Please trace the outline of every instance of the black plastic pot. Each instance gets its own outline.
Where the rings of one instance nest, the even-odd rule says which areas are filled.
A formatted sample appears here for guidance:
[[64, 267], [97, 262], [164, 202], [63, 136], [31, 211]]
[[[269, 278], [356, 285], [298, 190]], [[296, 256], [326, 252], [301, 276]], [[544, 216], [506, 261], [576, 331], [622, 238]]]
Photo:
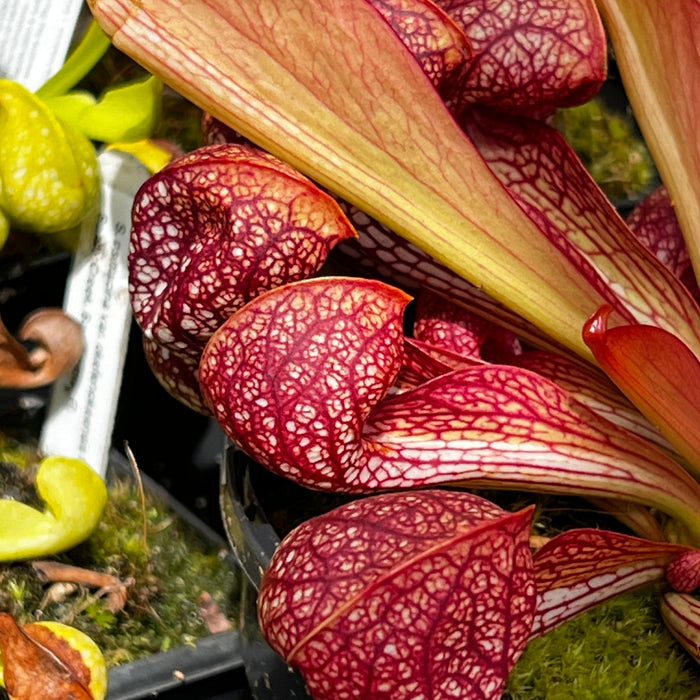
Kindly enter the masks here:
[[[237, 629], [204, 637], [194, 645], [175, 648], [110, 669], [107, 700], [135, 700], [158, 697], [168, 698], [183, 697], [205, 699], [247, 700], [250, 696], [243, 672], [243, 658], [241, 652], [241, 636]], [[197, 531], [202, 539], [218, 548], [227, 549], [227, 543], [220, 535], [172, 497], [170, 493], [145, 474], [141, 473], [145, 490], [166, 504], [170, 511]], [[129, 475], [131, 468], [123, 455], [115, 450], [110, 455], [110, 472], [118, 476]], [[238, 564], [232, 554], [228, 559], [231, 566], [237, 568]], [[219, 686], [225, 689], [225, 696], [214, 690]], [[171, 692], [182, 688], [183, 695], [176, 695]]]
[[[311, 700], [301, 675], [287, 665], [277, 653], [273, 651], [262, 636], [257, 620], [257, 595], [263, 573], [281, 539], [265, 515], [262, 506], [256, 498], [251, 478], [256, 466], [250, 459], [234, 446], [227, 446], [221, 469], [221, 507], [225, 529], [231, 546], [246, 575], [242, 588], [239, 629], [241, 637], [241, 653], [247, 679], [254, 700], [281, 700], [289, 698]], [[279, 488], [283, 494], [297, 487], [270, 475], [274, 483], [271, 488]]]

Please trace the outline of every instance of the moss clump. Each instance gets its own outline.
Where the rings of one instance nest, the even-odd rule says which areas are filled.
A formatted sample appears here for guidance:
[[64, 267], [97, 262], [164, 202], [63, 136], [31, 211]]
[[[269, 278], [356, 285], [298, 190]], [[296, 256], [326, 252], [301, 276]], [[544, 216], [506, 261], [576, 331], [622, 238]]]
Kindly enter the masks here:
[[650, 191], [658, 180], [658, 175], [645, 143], [639, 135], [633, 120], [629, 115], [609, 110], [601, 98], [595, 98], [581, 106], [559, 110], [554, 118], [554, 123], [574, 149], [591, 175], [608, 197], [615, 203], [623, 203], [637, 199]]
[[[142, 506], [137, 485], [133, 478], [121, 476], [111, 480], [108, 503], [102, 520], [89, 540], [53, 560], [113, 575], [124, 581], [131, 581], [123, 610], [110, 610], [108, 597], [82, 585], [42, 585], [29, 561], [0, 565], [0, 610], [8, 611], [23, 623], [39, 619], [60, 621], [74, 626], [90, 635], [101, 648], [109, 666], [119, 665], [173, 647], [190, 644], [210, 634], [199, 612], [199, 597], [207, 592], [230, 621], [234, 616], [239, 597], [240, 571], [231, 565], [226, 548], [208, 540], [192, 525], [175, 514], [165, 501], [146, 491], [145, 511]], [[1, 690], [0, 700], [7, 700]]]
[[504, 700], [648, 700], [688, 700], [700, 694], [700, 669], [675, 640], [662, 622], [658, 608], [659, 591], [652, 586], [616, 598], [586, 613], [530, 643], [509, 678]]

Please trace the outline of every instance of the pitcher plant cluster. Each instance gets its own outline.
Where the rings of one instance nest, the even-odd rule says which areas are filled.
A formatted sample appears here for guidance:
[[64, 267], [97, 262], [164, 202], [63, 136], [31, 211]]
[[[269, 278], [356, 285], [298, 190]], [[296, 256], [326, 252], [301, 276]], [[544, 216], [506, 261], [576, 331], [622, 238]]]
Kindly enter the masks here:
[[[664, 582], [663, 619], [692, 654], [700, 649], [700, 603], [691, 595], [700, 582], [700, 311], [693, 267], [700, 264], [700, 153], [695, 116], [700, 92], [700, 4], [695, 0], [540, 0], [524, 3], [453, 0], [213, 0], [207, 4], [164, 0], [90, 0], [91, 11], [114, 44], [204, 110], [206, 145], [170, 163], [145, 183], [135, 199], [129, 264], [132, 303], [152, 369], [169, 391], [193, 409], [215, 416], [231, 440], [268, 469], [312, 489], [363, 497], [301, 525], [282, 542], [264, 578], [259, 598], [260, 625], [270, 644], [302, 673], [314, 698], [499, 698], [510, 671], [529, 640], [605, 599], [648, 582]], [[610, 43], [632, 108], [664, 183], [624, 221], [550, 120], [556, 110], [592, 99], [607, 78]], [[590, 529], [564, 531], [539, 548], [531, 547], [532, 508], [510, 514], [471, 491], [482, 487], [578, 495], [617, 516], [634, 535]], [[328, 260], [348, 274], [326, 275]], [[413, 298], [411, 323], [403, 313]]]

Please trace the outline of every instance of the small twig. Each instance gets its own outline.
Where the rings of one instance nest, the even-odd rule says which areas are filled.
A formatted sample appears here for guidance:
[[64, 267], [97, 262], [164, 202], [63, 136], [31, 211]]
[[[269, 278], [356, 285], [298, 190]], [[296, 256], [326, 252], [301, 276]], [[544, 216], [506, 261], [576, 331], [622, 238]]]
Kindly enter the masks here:
[[32, 562], [32, 566], [43, 583], [50, 583], [61, 582], [78, 584], [99, 589], [94, 597], [106, 597], [108, 609], [112, 612], [122, 611], [128, 597], [128, 591], [134, 582], [132, 578], [123, 581], [116, 576], [54, 561], [41, 560]]
[[82, 584], [87, 586], [100, 588], [121, 583], [120, 579], [114, 575], [83, 568], [58, 562], [45, 560], [32, 561], [32, 565], [43, 583], [56, 582], [61, 581]]
[[62, 603], [69, 597], [75, 593], [78, 588], [78, 585], [74, 583], [64, 582], [57, 582], [50, 585], [43, 598], [39, 606], [39, 610], [43, 612], [49, 603]]
[[221, 610], [215, 599], [209, 593], [203, 592], [198, 599], [199, 611], [210, 633], [213, 634], [230, 630], [232, 626], [230, 622]]
[[148, 525], [146, 513], [146, 503], [145, 492], [140, 471], [133, 453], [127, 441], [124, 441], [124, 449], [131, 466], [138, 488], [142, 514], [142, 530], [144, 550], [148, 555]]
[[161, 532], [171, 527], [176, 520], [174, 516], [168, 516], [170, 517], [165, 517], [156, 524], [152, 524], [149, 529], [150, 534], [156, 534]]

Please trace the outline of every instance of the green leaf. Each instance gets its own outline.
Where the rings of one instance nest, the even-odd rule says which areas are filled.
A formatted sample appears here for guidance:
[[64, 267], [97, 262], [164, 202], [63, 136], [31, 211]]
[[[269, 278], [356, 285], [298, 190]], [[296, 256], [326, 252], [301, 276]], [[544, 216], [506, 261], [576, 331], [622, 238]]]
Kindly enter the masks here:
[[121, 85], [107, 90], [97, 101], [89, 92], [74, 92], [45, 99], [46, 104], [59, 118], [75, 127], [91, 140], [111, 143], [117, 141], [135, 141], [148, 138], [152, 135], [160, 117], [163, 86], [161, 81], [152, 75], [143, 80]]
[[63, 94], [72, 88], [84, 77], [89, 73], [106, 52], [110, 45], [109, 38], [97, 23], [93, 20], [78, 45], [66, 60], [58, 72], [54, 75], [35, 92], [40, 99], [45, 99]]

